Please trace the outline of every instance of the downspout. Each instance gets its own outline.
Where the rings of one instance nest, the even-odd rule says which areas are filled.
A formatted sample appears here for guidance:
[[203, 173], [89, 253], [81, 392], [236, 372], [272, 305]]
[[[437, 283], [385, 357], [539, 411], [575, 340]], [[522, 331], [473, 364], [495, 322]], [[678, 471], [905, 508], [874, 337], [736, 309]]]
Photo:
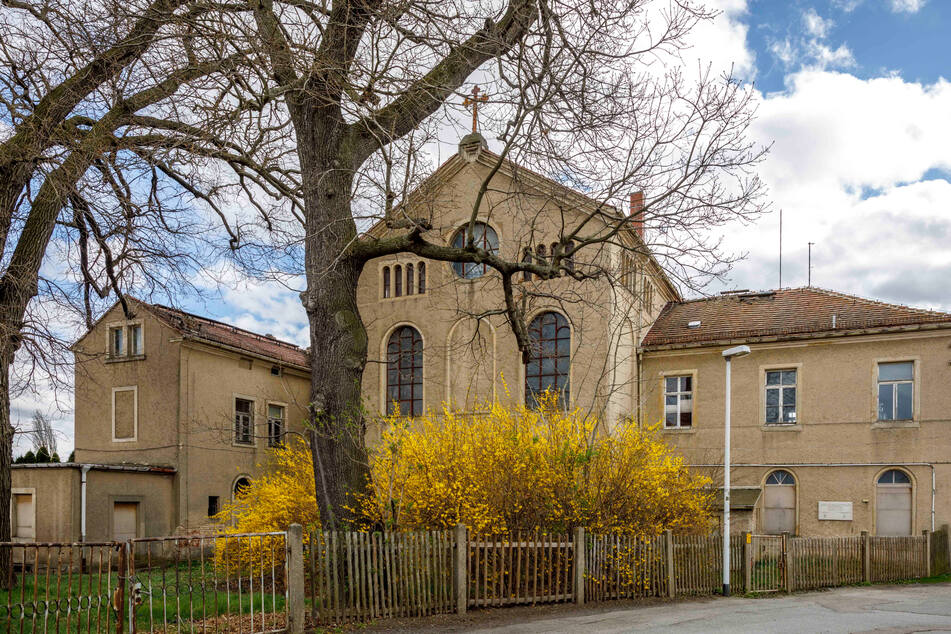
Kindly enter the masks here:
[[87, 507], [87, 475], [92, 466], [88, 464], [83, 464], [81, 468], [81, 532], [80, 541], [85, 543], [87, 534], [86, 529]]
[[[786, 468], [807, 467], [897, 467], [928, 466], [931, 470], [931, 502], [930, 515], [931, 532], [935, 531], [935, 512], [936, 486], [935, 463], [927, 462], [892, 462], [890, 463], [733, 463], [731, 468], [754, 467], [767, 468], [782, 467]], [[687, 467], [712, 468], [723, 468], [724, 464], [688, 464]]]

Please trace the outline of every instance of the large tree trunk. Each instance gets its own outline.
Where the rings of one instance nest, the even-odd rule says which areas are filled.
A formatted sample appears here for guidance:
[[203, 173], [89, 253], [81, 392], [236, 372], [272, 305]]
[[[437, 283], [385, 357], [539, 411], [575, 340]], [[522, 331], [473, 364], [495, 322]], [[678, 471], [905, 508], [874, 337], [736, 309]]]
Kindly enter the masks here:
[[315, 123], [320, 116], [311, 111], [295, 120], [305, 186], [304, 199], [306, 220], [305, 265], [307, 289], [301, 296], [310, 324], [311, 392], [310, 415], [313, 427], [310, 435], [318, 504], [323, 528], [350, 526], [359, 516], [354, 494], [367, 490], [370, 480], [361, 397], [362, 377], [367, 358], [367, 334], [357, 306], [357, 285], [363, 262], [346, 255], [357, 234], [350, 207], [352, 180], [351, 162], [343, 146], [341, 122], [334, 116], [324, 116], [320, 124]]
[[[11, 424], [9, 386], [9, 372], [13, 355], [0, 353], [0, 509], [4, 517], [0, 524], [0, 542], [10, 542], [12, 537], [11, 522], [11, 495], [12, 479], [11, 472], [13, 441], [13, 429]], [[0, 588], [7, 588], [11, 577], [9, 572], [12, 565], [12, 552], [10, 548], [0, 548]]]

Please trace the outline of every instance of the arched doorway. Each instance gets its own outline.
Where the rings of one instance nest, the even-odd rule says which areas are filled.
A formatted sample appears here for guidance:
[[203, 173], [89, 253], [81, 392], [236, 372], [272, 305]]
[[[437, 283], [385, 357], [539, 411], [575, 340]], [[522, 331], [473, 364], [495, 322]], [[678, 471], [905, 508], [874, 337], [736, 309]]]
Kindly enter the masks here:
[[763, 500], [763, 532], [768, 534], [796, 533], [796, 482], [794, 476], [787, 470], [775, 470], [768, 475], [765, 482]]
[[881, 536], [912, 535], [912, 485], [910, 477], [905, 471], [898, 469], [889, 469], [880, 475], [876, 484], [876, 533]]

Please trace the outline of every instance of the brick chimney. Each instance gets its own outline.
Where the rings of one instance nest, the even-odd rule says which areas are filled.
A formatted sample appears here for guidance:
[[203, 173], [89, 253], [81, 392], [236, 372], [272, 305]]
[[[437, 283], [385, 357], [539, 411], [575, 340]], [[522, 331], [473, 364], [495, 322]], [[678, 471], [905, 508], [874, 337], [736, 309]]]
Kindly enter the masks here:
[[644, 221], [642, 212], [644, 205], [644, 196], [643, 191], [638, 191], [630, 193], [630, 210], [629, 214], [632, 219], [632, 224], [638, 236], [643, 240], [644, 236]]

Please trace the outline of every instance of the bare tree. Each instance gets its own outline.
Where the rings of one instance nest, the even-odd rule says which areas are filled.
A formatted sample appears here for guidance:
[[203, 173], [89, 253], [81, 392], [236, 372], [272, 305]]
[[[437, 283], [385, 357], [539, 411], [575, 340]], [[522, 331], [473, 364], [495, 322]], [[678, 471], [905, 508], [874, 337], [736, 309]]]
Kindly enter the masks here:
[[39, 410], [35, 410], [32, 419], [33, 430], [32, 431], [34, 449], [37, 450], [42, 447], [46, 448], [50, 455], [58, 453], [57, 442], [57, 438], [50, 419]]
[[[109, 295], [117, 296], [127, 315], [132, 316], [125, 292], [170, 296], [176, 287], [188, 287], [214, 241], [204, 240], [224, 227], [226, 248], [236, 247], [243, 220], [221, 207], [228, 194], [223, 179], [206, 177], [203, 167], [210, 161], [230, 174], [235, 190], [275, 195], [274, 188], [293, 198], [294, 181], [280, 167], [247, 169], [244, 145], [255, 147], [262, 137], [281, 135], [280, 125], [269, 126], [264, 101], [246, 102], [230, 97], [236, 78], [233, 71], [247, 60], [245, 53], [220, 37], [222, 13], [216, 4], [183, 0], [135, 0], [123, 3], [3, 0], [0, 16], [0, 269], [0, 509], [9, 507], [12, 430], [10, 418], [10, 394], [36, 383], [43, 369], [54, 381], [63, 371], [68, 355], [63, 339], [74, 333], [68, 326], [89, 326]], [[0, 513], [0, 542], [10, 539], [10, 514]], [[210, 38], [201, 26], [211, 12], [218, 16]], [[42, 275], [41, 266], [52, 259], [52, 275]], [[203, 125], [199, 134], [191, 126], [198, 120]]]
[[[703, 68], [687, 72], [677, 57], [692, 27], [714, 14], [688, 1], [517, 0], [470, 2], [256, 0], [250, 4], [252, 21], [231, 20], [228, 33], [259, 53], [266, 64], [246, 99], [278, 94], [294, 136], [283, 141], [293, 147], [301, 185], [300, 230], [285, 235], [302, 248], [307, 284], [300, 296], [310, 321], [312, 452], [322, 521], [328, 526], [352, 520], [347, 495], [365, 488], [368, 477], [360, 386], [368, 357], [366, 329], [357, 304], [357, 283], [364, 266], [375, 258], [408, 252], [428, 259], [489, 267], [501, 282], [504, 301], [490, 313], [506, 315], [524, 357], [530, 350], [516, 280], [527, 273], [545, 281], [563, 275], [582, 280], [617, 273], [606, 266], [574, 267], [575, 258], [610, 246], [646, 252], [649, 246], [675, 277], [692, 288], [720, 273], [729, 262], [708, 230], [736, 218], [751, 218], [763, 209], [763, 187], [753, 171], [764, 150], [747, 139], [753, 111], [747, 86]], [[482, 124], [499, 132], [503, 147], [476, 200], [461, 245], [446, 245], [408, 195], [428, 166], [423, 146], [456, 119], [465, 81], [475, 74], [492, 94], [492, 117]], [[486, 211], [492, 176], [509, 159], [580, 189], [597, 202], [580, 220], [567, 214], [551, 251], [542, 258], [499, 253], [478, 241], [477, 218]], [[635, 189], [646, 193], [639, 219], [617, 213], [618, 202]], [[656, 242], [649, 245], [626, 238], [635, 219], [649, 220]], [[384, 221], [388, 230], [384, 236], [360, 233], [370, 219]]]

